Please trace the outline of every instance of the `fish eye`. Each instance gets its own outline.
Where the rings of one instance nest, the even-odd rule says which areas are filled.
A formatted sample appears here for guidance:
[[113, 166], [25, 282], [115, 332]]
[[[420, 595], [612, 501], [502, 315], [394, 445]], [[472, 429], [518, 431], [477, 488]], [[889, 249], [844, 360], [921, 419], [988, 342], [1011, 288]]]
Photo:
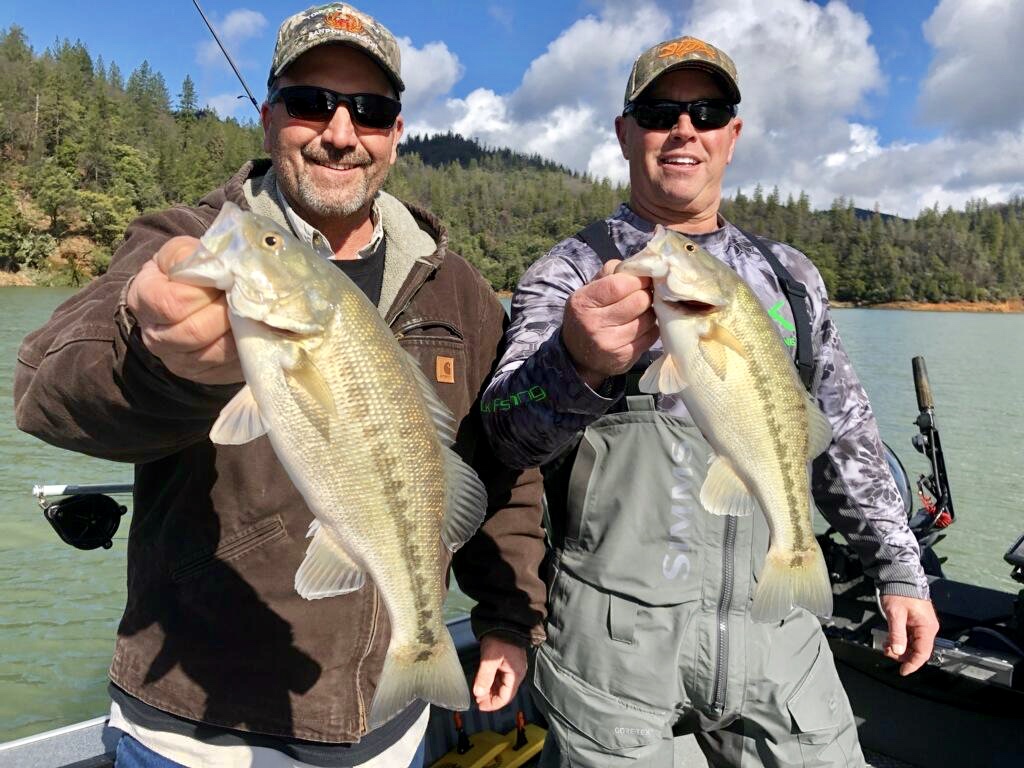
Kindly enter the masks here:
[[688, 243], [685, 245], [685, 249], [689, 252], [693, 252], [696, 250], [696, 246], [692, 243]]
[[280, 245], [281, 239], [279, 236], [273, 233], [266, 233], [262, 239], [262, 244], [268, 248], [275, 249]]

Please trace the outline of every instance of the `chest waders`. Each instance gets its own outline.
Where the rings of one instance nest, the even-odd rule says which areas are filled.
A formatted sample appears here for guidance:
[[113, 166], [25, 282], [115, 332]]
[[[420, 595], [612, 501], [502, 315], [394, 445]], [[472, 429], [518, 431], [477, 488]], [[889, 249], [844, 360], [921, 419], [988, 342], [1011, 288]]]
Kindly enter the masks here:
[[698, 500], [712, 450], [692, 421], [656, 410], [654, 398], [635, 389], [639, 374], [629, 374], [623, 411], [600, 417], [583, 432], [577, 445], [544, 468], [553, 552], [549, 574], [548, 639], [537, 651], [533, 685], [552, 729], [540, 765], [597, 768], [674, 766], [673, 736], [692, 732], [716, 765], [862, 766], [853, 717], [816, 617], [798, 608], [782, 623], [754, 623], [748, 613], [769, 541], [769, 528], [761, 513], [743, 518], [707, 514]]

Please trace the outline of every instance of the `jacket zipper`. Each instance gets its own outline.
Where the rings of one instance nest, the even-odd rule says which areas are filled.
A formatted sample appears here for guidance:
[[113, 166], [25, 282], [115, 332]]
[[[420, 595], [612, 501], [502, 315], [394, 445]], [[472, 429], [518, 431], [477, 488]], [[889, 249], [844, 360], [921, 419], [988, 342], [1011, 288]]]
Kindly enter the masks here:
[[712, 701], [712, 710], [715, 715], [720, 715], [724, 712], [727, 687], [729, 642], [728, 621], [734, 584], [734, 554], [737, 524], [736, 518], [730, 515], [726, 520], [725, 536], [723, 550], [722, 586], [716, 614], [718, 636], [715, 678]]

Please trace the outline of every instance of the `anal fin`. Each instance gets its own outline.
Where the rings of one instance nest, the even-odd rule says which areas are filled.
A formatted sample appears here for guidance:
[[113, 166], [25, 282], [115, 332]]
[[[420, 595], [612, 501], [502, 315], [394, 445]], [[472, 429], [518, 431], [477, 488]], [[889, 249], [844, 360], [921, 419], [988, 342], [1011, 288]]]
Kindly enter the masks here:
[[708, 473], [700, 492], [700, 501], [707, 511], [713, 514], [721, 515], [746, 516], [752, 514], [759, 505], [743, 481], [736, 473], [730, 462], [720, 455], [715, 457], [709, 467]]
[[295, 588], [299, 595], [306, 599], [312, 600], [350, 593], [359, 589], [365, 584], [365, 574], [339, 543], [320, 525], [319, 521], [314, 520], [307, 535], [313, 537], [295, 577]]

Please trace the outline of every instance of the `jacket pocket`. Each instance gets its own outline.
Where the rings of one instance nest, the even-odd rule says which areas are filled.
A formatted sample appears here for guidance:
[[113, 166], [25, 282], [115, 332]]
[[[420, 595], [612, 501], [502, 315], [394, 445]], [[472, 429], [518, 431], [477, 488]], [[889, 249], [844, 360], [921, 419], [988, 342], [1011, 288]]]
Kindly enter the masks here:
[[236, 561], [261, 546], [288, 535], [279, 515], [274, 515], [239, 530], [224, 538], [214, 551], [200, 554], [185, 558], [172, 569], [171, 580], [179, 583], [196, 577], [217, 563]]
[[638, 760], [646, 760], [663, 748], [670, 733], [669, 725], [674, 713], [648, 707], [610, 695], [561, 667], [550, 659], [543, 645], [537, 652], [533, 680], [534, 688], [561, 749], [569, 758], [569, 765], [602, 766], [636, 765]]
[[480, 383], [470, 380], [471, 373], [468, 368], [468, 357], [463, 332], [453, 324], [444, 320], [419, 320], [396, 329], [395, 335], [400, 344], [418, 363], [422, 372], [458, 422], [464, 417], [476, 396]]

